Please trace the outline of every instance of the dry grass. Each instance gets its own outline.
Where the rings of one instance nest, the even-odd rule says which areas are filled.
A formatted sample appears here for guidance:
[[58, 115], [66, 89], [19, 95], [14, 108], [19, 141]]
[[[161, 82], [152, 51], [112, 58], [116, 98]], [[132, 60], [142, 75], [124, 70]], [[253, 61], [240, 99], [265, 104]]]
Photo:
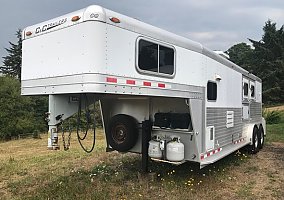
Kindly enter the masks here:
[[[283, 191], [284, 172], [283, 168], [284, 164], [284, 144], [280, 143], [267, 147], [257, 155], [247, 155], [244, 151], [233, 154], [206, 168], [199, 170], [197, 165], [189, 163], [177, 166], [150, 162], [150, 170], [155, 173], [150, 176], [140, 176], [138, 172], [140, 168], [140, 156], [133, 154], [120, 154], [115, 152], [105, 153], [105, 141], [102, 131], [98, 131], [95, 153], [85, 154], [76, 140], [75, 135], [72, 136], [71, 147], [70, 151], [51, 151], [46, 149], [47, 141], [46, 135], [42, 135], [42, 139], [26, 139], [0, 143], [0, 199], [7, 199], [263, 199], [280, 199], [284, 195]], [[90, 138], [87, 145], [92, 145]]]
[[266, 108], [268, 111], [276, 111], [274, 110], [279, 111], [284, 111], [284, 105], [280, 105], [282, 106], [277, 106]]

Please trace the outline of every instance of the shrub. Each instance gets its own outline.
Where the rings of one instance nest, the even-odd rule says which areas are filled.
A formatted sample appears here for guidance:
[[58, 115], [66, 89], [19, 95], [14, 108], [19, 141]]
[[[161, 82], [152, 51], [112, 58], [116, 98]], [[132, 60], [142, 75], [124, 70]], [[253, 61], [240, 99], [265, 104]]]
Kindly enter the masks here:
[[20, 91], [20, 84], [19, 80], [11, 77], [6, 76], [0, 77], [0, 140], [8, 140], [21, 134], [30, 133], [36, 130], [44, 131], [45, 127], [45, 123], [43, 119], [44, 114], [43, 110], [47, 110], [47, 106], [45, 102], [44, 97], [33, 97], [21, 96]]
[[281, 112], [277, 110], [269, 111], [268, 109], [264, 109], [263, 112], [263, 116], [265, 119], [267, 124], [276, 124], [280, 122], [281, 120]]

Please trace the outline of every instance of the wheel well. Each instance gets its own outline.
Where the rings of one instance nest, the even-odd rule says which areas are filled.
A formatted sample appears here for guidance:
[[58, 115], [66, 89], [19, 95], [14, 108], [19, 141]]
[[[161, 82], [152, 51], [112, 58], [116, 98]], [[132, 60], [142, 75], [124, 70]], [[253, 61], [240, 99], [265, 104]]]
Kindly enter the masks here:
[[264, 130], [262, 124], [259, 125], [259, 130], [265, 131]]
[[248, 128], [247, 129], [247, 136], [250, 140], [250, 144], [252, 145], [252, 141], [253, 135], [254, 130], [257, 129], [258, 130], [257, 124], [250, 124]]
[[133, 119], [137, 124], [138, 122], [138, 120], [134, 117], [130, 115], [124, 114], [118, 114], [114, 115], [110, 118], [121, 116], [129, 117]]

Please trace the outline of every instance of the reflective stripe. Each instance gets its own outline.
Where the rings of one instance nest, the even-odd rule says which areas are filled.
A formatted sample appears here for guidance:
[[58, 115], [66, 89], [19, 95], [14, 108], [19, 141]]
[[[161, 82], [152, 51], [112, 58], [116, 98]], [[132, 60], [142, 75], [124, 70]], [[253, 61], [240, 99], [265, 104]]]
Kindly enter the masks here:
[[217, 148], [219, 149], [215, 149], [210, 152], [205, 153], [200, 155], [200, 159], [202, 160], [206, 158], [219, 152], [222, 151], [222, 148]]
[[126, 80], [126, 84], [136, 85], [135, 84], [135, 80]]
[[117, 78], [109, 77], [107, 77], [106, 80], [106, 82], [117, 83]]

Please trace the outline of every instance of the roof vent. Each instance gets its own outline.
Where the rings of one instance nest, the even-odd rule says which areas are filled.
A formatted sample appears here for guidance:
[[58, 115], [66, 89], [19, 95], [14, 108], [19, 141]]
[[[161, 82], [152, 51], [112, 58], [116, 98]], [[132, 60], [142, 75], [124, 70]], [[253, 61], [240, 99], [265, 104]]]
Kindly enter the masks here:
[[228, 54], [224, 53], [223, 51], [215, 50], [214, 52], [219, 55], [226, 59], [229, 59], [230, 58]]

